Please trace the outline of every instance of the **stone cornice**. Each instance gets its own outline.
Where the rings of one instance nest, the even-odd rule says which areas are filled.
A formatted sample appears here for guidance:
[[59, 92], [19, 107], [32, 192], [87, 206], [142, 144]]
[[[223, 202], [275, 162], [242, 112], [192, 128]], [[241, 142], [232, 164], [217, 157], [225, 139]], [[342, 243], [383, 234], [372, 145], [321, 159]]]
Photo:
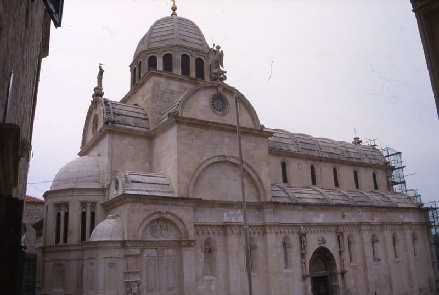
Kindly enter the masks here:
[[[314, 234], [343, 232], [356, 232], [369, 231], [373, 232], [392, 231], [405, 231], [410, 230], [425, 231], [426, 227], [425, 223], [392, 223], [370, 224], [359, 223], [337, 224], [307, 224], [299, 223], [297, 224], [257, 224], [249, 225], [249, 234], [252, 235], [279, 234], [283, 235], [290, 234], [299, 234], [303, 230], [310, 234]], [[202, 236], [218, 235], [243, 234], [243, 224], [239, 223], [227, 224], [208, 224], [196, 223], [194, 227], [195, 234]]]

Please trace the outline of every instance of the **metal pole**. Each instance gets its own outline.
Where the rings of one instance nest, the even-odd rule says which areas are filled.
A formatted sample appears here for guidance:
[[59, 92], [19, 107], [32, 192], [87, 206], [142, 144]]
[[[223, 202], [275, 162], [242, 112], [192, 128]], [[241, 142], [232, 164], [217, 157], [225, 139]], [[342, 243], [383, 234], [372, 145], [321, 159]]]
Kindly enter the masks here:
[[239, 117], [239, 103], [238, 98], [236, 94], [236, 90], [234, 90], [235, 106], [236, 111], [237, 127], [237, 132], [239, 152], [240, 175], [241, 181], [241, 186], [243, 205], [244, 232], [245, 240], [246, 264], [246, 269], [248, 280], [249, 295], [253, 295], [252, 285], [251, 266], [251, 255], [249, 241], [249, 237], [247, 221], [246, 203], [245, 190], [244, 177], [243, 164], [243, 160], [241, 144], [241, 139]]

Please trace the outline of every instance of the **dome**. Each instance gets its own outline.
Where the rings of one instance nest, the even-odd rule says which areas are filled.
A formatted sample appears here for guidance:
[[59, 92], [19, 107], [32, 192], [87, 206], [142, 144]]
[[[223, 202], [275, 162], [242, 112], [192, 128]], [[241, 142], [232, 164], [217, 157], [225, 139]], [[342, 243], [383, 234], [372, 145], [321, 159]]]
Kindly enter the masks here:
[[171, 15], [158, 20], [151, 26], [147, 33], [143, 36], [138, 45], [134, 54], [134, 58], [143, 51], [175, 45], [178, 45], [206, 52], [210, 49], [206, 42], [203, 34], [199, 28], [194, 22], [176, 15]]
[[123, 239], [122, 228], [119, 221], [117, 217], [117, 215], [109, 215], [106, 219], [97, 225], [95, 229], [94, 229], [90, 238], [90, 241], [100, 241], [121, 240]]
[[68, 163], [59, 170], [55, 176], [51, 186], [49, 190], [55, 190], [73, 188], [101, 188], [102, 186], [100, 182], [100, 167], [98, 157], [94, 156], [82, 156]]

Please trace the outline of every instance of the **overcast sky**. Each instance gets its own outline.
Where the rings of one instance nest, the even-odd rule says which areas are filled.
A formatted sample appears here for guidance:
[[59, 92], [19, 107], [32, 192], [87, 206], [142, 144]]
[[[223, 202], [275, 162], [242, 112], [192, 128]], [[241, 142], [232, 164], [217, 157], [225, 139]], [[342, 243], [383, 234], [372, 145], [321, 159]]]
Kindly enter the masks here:
[[[375, 139], [379, 147], [390, 146], [402, 152], [406, 170], [408, 187], [420, 190], [423, 201], [439, 200], [437, 177], [439, 164], [439, 121], [436, 114], [433, 95], [415, 17], [409, 0], [353, 0], [233, 1], [179, 0], [177, 14], [193, 21], [199, 26], [209, 44], [220, 44], [224, 52], [224, 66], [228, 73], [227, 83], [239, 89], [253, 105], [261, 121], [266, 127], [286, 129], [293, 132], [351, 142], [356, 133], [362, 140]], [[39, 197], [50, 188], [51, 181], [61, 167], [76, 157], [80, 146], [83, 126], [98, 72], [98, 63], [102, 63], [105, 71], [103, 82], [105, 97], [118, 101], [128, 92], [130, 79], [129, 68], [137, 44], [155, 20], [171, 14], [169, 0], [125, 0], [115, 1], [67, 0], [64, 4], [64, 13], [61, 28], [51, 30], [49, 56], [43, 60], [33, 139], [33, 155], [28, 181], [28, 195]]]

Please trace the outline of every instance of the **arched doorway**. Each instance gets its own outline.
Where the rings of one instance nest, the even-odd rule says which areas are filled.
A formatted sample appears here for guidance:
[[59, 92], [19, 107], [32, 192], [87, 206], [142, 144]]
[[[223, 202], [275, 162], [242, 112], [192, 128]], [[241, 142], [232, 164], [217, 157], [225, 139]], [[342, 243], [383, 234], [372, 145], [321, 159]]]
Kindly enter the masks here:
[[337, 276], [337, 272], [336, 263], [335, 259], [333, 255], [327, 248], [322, 246], [316, 249], [313, 254], [310, 260], [310, 267], [309, 267], [311, 279], [312, 293], [314, 295], [339, 295], [339, 288]]

